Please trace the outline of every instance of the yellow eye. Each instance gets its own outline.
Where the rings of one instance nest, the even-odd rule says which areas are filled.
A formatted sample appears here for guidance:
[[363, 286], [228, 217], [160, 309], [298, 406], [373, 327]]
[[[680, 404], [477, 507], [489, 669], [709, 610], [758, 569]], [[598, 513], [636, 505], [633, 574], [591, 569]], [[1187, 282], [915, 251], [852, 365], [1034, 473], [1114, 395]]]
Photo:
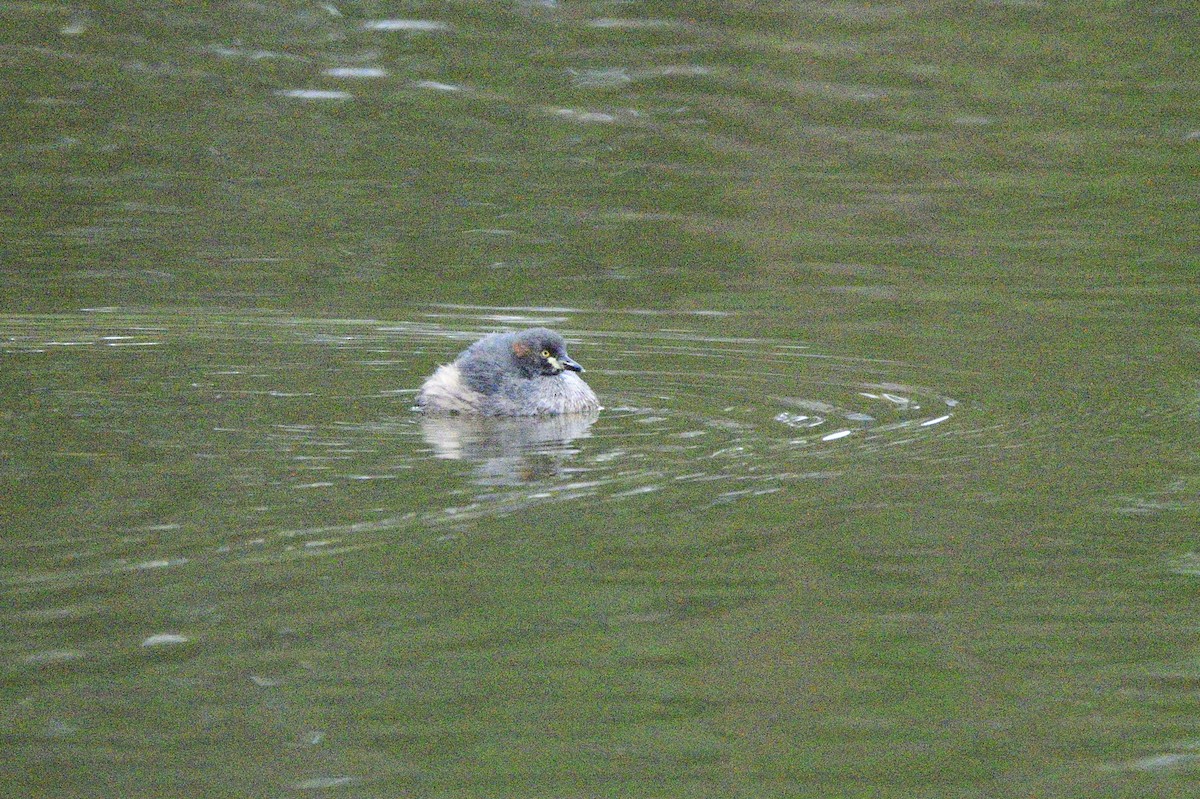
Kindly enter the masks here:
[[541, 357], [545, 359], [549, 359], [552, 353], [548, 350], [543, 350], [541, 353]]

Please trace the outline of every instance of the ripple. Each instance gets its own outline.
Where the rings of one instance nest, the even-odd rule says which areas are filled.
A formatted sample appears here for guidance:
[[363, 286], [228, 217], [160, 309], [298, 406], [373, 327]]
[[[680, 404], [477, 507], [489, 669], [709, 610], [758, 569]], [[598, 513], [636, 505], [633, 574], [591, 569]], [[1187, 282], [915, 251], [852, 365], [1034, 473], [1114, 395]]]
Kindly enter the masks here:
[[426, 32], [453, 31], [453, 26], [447, 22], [435, 20], [415, 19], [382, 19], [368, 21], [363, 24], [363, 28], [367, 30], [380, 31]]
[[322, 791], [334, 788], [343, 787], [355, 784], [359, 781], [357, 777], [343, 776], [323, 776], [306, 779], [293, 784], [292, 788], [298, 791]]
[[[66, 534], [41, 541], [48, 550], [69, 552], [68, 566], [31, 569], [7, 582], [35, 589], [120, 572], [144, 581], [185, 580], [216, 558], [246, 563], [336, 556], [351, 549], [394, 544], [398, 534], [432, 542], [475, 521], [573, 501], [689, 511], [792, 491], [806, 492], [864, 469], [910, 471], [913, 463], [932, 476], [972, 448], [1011, 445], [1008, 431], [974, 424], [969, 405], [933, 387], [937, 375], [905, 363], [824, 352], [816, 343], [728, 334], [746, 325], [726, 312], [633, 310], [598, 314], [570, 307], [438, 306], [419, 308], [403, 320], [301, 319], [279, 315], [135, 314], [112, 309], [45, 319], [17, 316], [0, 319], [3, 350], [33, 360], [58, 350], [66, 381], [78, 362], [85, 371], [123, 369], [122, 392], [55, 384], [58, 372], [41, 372], [36, 395], [80, 421], [82, 438], [53, 457], [95, 461], [112, 473], [107, 507], [135, 506], [169, 489], [171, 470], [148, 472], [115, 458], [111, 450], [78, 449], [95, 435], [127, 437], [196, 485], [226, 485], [227, 505], [216, 524], [183, 516], [150, 517], [78, 543]], [[413, 394], [423, 377], [486, 332], [539, 325], [561, 329], [607, 408], [594, 417], [505, 420], [427, 418], [409, 411]], [[112, 351], [113, 341], [155, 341], [163, 346]], [[41, 418], [31, 404], [29, 424]], [[81, 528], [92, 523], [81, 509]]]
[[349, 92], [338, 90], [294, 89], [282, 90], [274, 92], [278, 96], [294, 99], [307, 100], [345, 100], [352, 99], [353, 95]]
[[[474, 471], [461, 473], [479, 486], [508, 486], [507, 494], [491, 493], [470, 511], [479, 514], [490, 501], [503, 513], [525, 505], [520, 490], [523, 482], [539, 490], [524, 499], [588, 496], [592, 501], [629, 501], [671, 494], [674, 487], [687, 484], [726, 484], [703, 501], [707, 504], [745, 501], [806, 481], [836, 479], [843, 471], [828, 466], [829, 458], [846, 459], [848, 469], [866, 453], [923, 446], [956, 426], [963, 412], [960, 401], [943, 393], [896, 380], [854, 379], [855, 370], [867, 377], [890, 371], [897, 376], [912, 369], [902, 364], [831, 356], [794, 343], [747, 337], [703, 335], [693, 329], [666, 327], [634, 333], [595, 331], [573, 334], [567, 323], [580, 313], [567, 309], [531, 309], [526, 314], [503, 314], [507, 326], [540, 324], [563, 327], [573, 350], [589, 369], [588, 375], [610, 408], [586, 424], [586, 442], [574, 441], [575, 435], [509, 434], [509, 446], [489, 453], [453, 447], [454, 457], [474, 464]], [[446, 332], [453, 342], [443, 357], [452, 358], [461, 342], [476, 336]], [[461, 316], [494, 319], [497, 315], [464, 308]], [[435, 449], [435, 457], [447, 457], [446, 448]]]
[[588, 21], [586, 25], [591, 28], [611, 30], [657, 30], [682, 27], [681, 23], [668, 19], [644, 18], [597, 18]]
[[383, 67], [361, 66], [359, 67], [331, 67], [324, 70], [322, 74], [334, 78], [360, 79], [379, 78], [388, 77], [388, 72]]

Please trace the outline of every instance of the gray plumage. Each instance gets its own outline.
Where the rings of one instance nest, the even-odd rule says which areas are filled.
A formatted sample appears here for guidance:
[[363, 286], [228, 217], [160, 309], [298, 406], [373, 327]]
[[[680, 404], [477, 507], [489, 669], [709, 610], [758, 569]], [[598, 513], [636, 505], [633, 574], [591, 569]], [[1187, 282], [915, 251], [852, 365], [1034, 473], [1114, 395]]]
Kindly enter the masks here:
[[459, 413], [489, 416], [531, 416], [553, 414], [582, 413], [599, 410], [601, 406], [594, 392], [576, 373], [584, 369], [568, 356], [562, 335], [545, 328], [535, 328], [517, 333], [496, 333], [485, 336], [462, 352], [453, 363], [440, 366], [423, 384], [416, 397], [416, 409], [428, 413]]

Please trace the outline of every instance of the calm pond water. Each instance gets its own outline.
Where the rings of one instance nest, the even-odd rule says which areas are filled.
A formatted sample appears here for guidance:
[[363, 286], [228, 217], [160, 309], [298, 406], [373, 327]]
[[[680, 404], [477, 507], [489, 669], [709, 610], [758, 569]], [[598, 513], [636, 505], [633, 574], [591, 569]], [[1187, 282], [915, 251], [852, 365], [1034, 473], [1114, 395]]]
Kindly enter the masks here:
[[[16, 796], [659, 797], [1193, 797], [1200, 772], [1200, 468], [1196, 448], [1200, 403], [1198, 17], [1193, 4], [1087, 2], [694, 4], [514, 1], [489, 3], [0, 4], [0, 159], [7, 181], [0, 226], [0, 794]], [[594, 417], [516, 421], [419, 418], [409, 408], [421, 379], [483, 333], [539, 325], [562, 330], [606, 408]]]

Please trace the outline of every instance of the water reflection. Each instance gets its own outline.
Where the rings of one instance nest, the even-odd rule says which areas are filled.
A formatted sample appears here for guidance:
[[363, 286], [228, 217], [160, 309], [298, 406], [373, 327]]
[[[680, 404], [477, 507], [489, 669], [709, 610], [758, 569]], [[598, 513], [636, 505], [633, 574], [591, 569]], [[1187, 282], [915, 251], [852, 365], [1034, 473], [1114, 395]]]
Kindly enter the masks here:
[[562, 476], [566, 464], [579, 452], [570, 445], [576, 439], [590, 435], [589, 431], [599, 416], [599, 411], [589, 413], [539, 417], [500, 418], [469, 416], [423, 416], [420, 422], [423, 437], [438, 458], [450, 460], [464, 460], [477, 463], [475, 482], [486, 485], [509, 485]]
[[375, 31], [429, 32], [444, 31], [451, 31], [454, 27], [444, 21], [416, 19], [384, 19], [369, 21], [363, 24], [364, 29]]

